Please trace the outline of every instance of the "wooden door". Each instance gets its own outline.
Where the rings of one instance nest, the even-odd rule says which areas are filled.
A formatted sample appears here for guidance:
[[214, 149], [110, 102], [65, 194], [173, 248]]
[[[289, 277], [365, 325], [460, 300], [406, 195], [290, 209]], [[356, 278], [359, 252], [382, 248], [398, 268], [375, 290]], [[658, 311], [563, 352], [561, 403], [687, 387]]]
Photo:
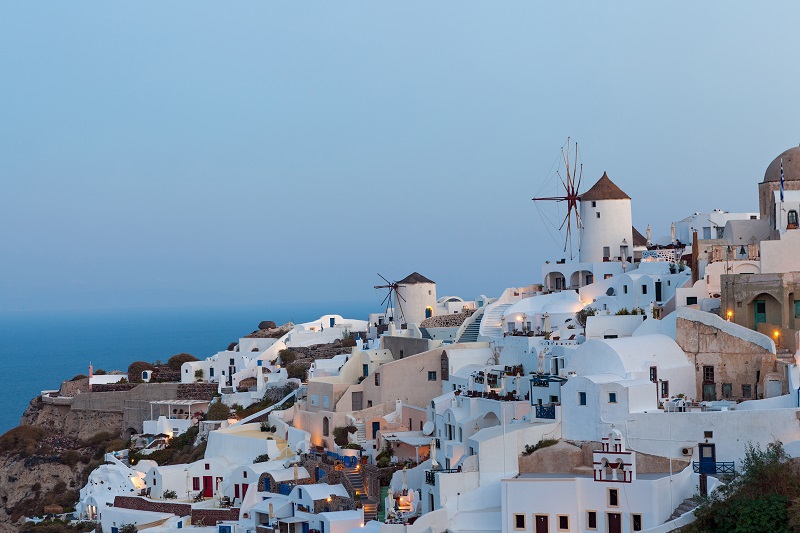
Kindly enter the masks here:
[[209, 498], [213, 496], [214, 487], [213, 484], [213, 480], [212, 476], [203, 476], [203, 497]]
[[359, 411], [363, 409], [363, 392], [358, 391], [356, 392], [352, 392], [352, 411]]
[[534, 519], [535, 527], [535, 533], [549, 533], [549, 515], [535, 515]]
[[622, 533], [622, 518], [621, 513], [608, 513], [608, 530], [607, 528], [608, 533]]

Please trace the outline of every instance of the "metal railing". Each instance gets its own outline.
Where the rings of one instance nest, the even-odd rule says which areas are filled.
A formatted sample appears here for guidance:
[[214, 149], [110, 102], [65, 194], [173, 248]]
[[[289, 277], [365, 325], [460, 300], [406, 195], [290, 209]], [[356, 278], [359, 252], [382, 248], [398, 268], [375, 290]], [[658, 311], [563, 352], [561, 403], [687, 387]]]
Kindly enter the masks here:
[[694, 473], [711, 475], [720, 474], [728, 474], [735, 475], [735, 462], [720, 462], [710, 463], [712, 462], [704, 463], [694, 461], [693, 464], [693, 469]]
[[556, 419], [556, 413], [555, 404], [549, 404], [545, 405], [535, 405], [535, 412], [536, 418], [545, 419]]
[[437, 473], [456, 473], [461, 471], [458, 469], [442, 469], [438, 470], [425, 470], [425, 482], [426, 484], [435, 486], [435, 478]]

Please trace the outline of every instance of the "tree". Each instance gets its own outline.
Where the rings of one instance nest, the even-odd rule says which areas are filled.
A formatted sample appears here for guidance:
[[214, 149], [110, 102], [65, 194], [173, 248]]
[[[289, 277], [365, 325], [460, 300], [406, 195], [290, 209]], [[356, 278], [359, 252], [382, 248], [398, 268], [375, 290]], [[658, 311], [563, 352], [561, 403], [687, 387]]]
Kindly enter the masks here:
[[231, 416], [231, 411], [229, 407], [225, 404], [221, 402], [215, 402], [209, 406], [206, 418], [209, 420], [228, 420]]
[[598, 311], [594, 308], [590, 307], [586, 307], [576, 313], [576, 320], [581, 327], [585, 330], [587, 319], [590, 316], [595, 316]]
[[786, 454], [780, 441], [774, 441], [763, 450], [758, 446], [747, 445], [745, 457], [741, 464], [741, 473], [720, 487], [701, 503], [696, 512], [697, 520], [686, 529], [690, 532], [720, 532], [743, 533], [755, 531], [769, 531], [775, 533], [787, 533], [791, 531], [800, 531], [800, 509], [797, 504], [789, 504], [800, 496], [800, 473], [795, 462]]
[[179, 353], [169, 358], [167, 365], [173, 370], [180, 371], [181, 367], [183, 363], [188, 362], [199, 361], [196, 357], [188, 353]]
[[142, 372], [149, 370], [151, 371], [155, 369], [154, 365], [144, 361], [135, 361], [129, 365], [127, 374], [129, 382], [134, 383], [142, 383]]

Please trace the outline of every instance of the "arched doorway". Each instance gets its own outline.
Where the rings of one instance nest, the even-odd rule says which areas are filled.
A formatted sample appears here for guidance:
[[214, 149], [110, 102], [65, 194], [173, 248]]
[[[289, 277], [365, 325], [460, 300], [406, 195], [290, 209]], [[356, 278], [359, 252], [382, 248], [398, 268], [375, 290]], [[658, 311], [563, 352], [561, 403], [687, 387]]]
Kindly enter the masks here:
[[329, 435], [329, 427], [330, 423], [328, 417], [324, 417], [323, 419], [322, 428], [322, 432], [324, 437], [328, 437]]

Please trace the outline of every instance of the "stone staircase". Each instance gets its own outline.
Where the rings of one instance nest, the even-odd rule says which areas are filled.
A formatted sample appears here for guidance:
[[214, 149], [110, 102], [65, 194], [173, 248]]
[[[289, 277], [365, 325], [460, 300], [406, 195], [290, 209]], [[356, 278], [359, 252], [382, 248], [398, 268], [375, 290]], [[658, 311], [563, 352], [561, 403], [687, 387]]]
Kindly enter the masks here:
[[477, 342], [480, 331], [480, 327], [484, 316], [484, 309], [480, 309], [468, 320], [472, 319], [455, 342]]
[[351, 494], [355, 501], [361, 503], [364, 511], [364, 519], [365, 523], [371, 520], [377, 520], [377, 502], [369, 498], [366, 494], [362, 476], [359, 469], [354, 468], [345, 468], [343, 472], [347, 480]]
[[358, 444], [362, 444], [366, 442], [366, 423], [359, 421], [355, 422], [356, 431], [356, 441]]
[[428, 340], [432, 340], [432, 338], [427, 328], [421, 327], [420, 326], [421, 335], [422, 333], [422, 338]]
[[491, 305], [487, 311], [485, 311], [480, 325], [480, 336], [489, 337], [502, 338], [504, 333], [503, 329], [502, 318], [504, 316], [505, 312], [512, 304], [510, 303], [496, 303]]
[[684, 514], [695, 509], [699, 504], [691, 498], [687, 498], [677, 507], [667, 521], [668, 522], [674, 520], [678, 518]]

